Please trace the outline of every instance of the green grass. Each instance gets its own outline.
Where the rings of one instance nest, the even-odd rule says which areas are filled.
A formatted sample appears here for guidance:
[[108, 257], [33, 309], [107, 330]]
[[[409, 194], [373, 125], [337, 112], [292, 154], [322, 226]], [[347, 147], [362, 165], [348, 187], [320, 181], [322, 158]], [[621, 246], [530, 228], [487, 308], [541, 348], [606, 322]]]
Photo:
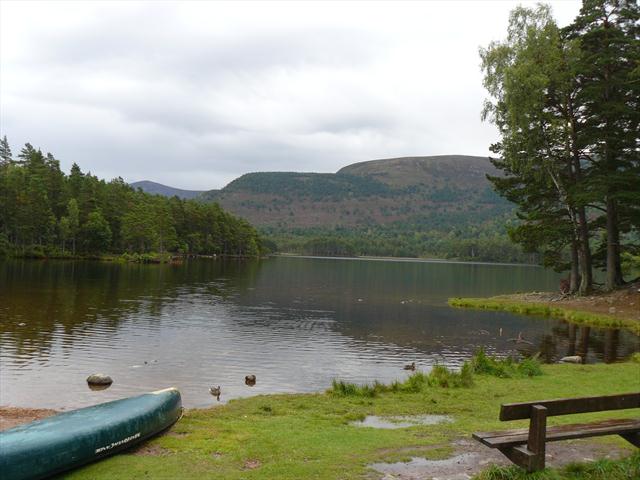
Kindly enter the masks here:
[[382, 393], [390, 392], [393, 393], [418, 393], [427, 388], [435, 387], [448, 388], [454, 388], [469, 387], [473, 386], [473, 370], [470, 363], [465, 362], [460, 371], [454, 371], [442, 365], [435, 365], [428, 374], [419, 371], [410, 375], [407, 379], [401, 382], [395, 381], [388, 385], [377, 382], [361, 385], [334, 379], [332, 383], [332, 388], [327, 393], [339, 396], [353, 396], [373, 398]]
[[542, 366], [537, 356], [526, 358], [517, 363], [512, 358], [498, 359], [493, 357], [487, 356], [483, 347], [474, 354], [470, 364], [474, 373], [479, 374], [491, 375], [502, 378], [523, 377], [530, 377], [543, 375]]
[[[166, 434], [147, 442], [146, 446], [158, 454], [143, 456], [125, 453], [88, 466], [65, 476], [70, 479], [180, 478], [185, 479], [355, 479], [370, 475], [369, 464], [382, 461], [397, 461], [413, 457], [442, 458], [454, 454], [453, 440], [470, 437], [471, 432], [522, 427], [527, 423], [520, 421], [504, 423], [497, 420], [500, 403], [585, 395], [596, 395], [640, 390], [637, 362], [607, 365], [545, 365], [541, 367], [543, 375], [502, 378], [491, 375], [473, 375], [473, 386], [462, 388], [443, 388], [432, 376], [418, 372], [396, 386], [373, 387], [374, 395], [365, 390], [355, 393], [344, 383], [344, 393], [333, 391], [315, 394], [273, 395], [234, 400], [225, 405], [205, 409], [187, 410], [183, 418]], [[405, 429], [383, 430], [354, 426], [350, 423], [369, 415], [388, 416], [444, 414], [455, 419], [451, 424], [419, 425]], [[635, 410], [549, 418], [549, 425], [605, 418], [629, 418], [639, 413]], [[613, 447], [632, 450], [624, 441], [615, 437], [605, 437], [602, 441], [609, 442]], [[559, 478], [578, 478], [559, 473]], [[493, 476], [484, 478], [522, 478]]]
[[450, 298], [447, 303], [453, 307], [496, 310], [528, 315], [537, 315], [541, 316], [559, 318], [575, 324], [582, 324], [597, 327], [622, 328], [629, 330], [637, 335], [640, 335], [640, 322], [629, 319], [623, 319], [604, 314], [583, 311], [548, 305], [543, 303], [517, 301], [496, 297], [488, 298]]

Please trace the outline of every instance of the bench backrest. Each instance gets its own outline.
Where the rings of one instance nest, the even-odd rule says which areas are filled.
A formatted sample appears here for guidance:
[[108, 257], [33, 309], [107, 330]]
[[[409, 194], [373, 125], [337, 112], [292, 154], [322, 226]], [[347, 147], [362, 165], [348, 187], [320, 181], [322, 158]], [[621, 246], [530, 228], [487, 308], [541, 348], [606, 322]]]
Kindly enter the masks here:
[[546, 416], [553, 416], [623, 409], [640, 408], [640, 392], [633, 393], [564, 399], [547, 400], [519, 403], [502, 404], [500, 412], [500, 420], [504, 421], [524, 419], [530, 418], [532, 406], [537, 405], [546, 407], [547, 411]]

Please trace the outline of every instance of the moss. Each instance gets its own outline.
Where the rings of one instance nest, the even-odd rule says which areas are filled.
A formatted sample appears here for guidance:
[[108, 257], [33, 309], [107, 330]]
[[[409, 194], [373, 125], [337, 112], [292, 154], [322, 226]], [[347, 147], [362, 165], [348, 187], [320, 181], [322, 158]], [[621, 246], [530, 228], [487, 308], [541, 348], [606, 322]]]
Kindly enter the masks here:
[[530, 315], [537, 315], [541, 316], [559, 318], [575, 324], [582, 324], [596, 327], [615, 328], [623, 328], [629, 330], [637, 335], [640, 335], [640, 322], [628, 319], [623, 319], [604, 314], [583, 311], [548, 305], [543, 303], [518, 301], [493, 297], [488, 298], [450, 298], [447, 303], [453, 307], [483, 309], [505, 311], [519, 314]]

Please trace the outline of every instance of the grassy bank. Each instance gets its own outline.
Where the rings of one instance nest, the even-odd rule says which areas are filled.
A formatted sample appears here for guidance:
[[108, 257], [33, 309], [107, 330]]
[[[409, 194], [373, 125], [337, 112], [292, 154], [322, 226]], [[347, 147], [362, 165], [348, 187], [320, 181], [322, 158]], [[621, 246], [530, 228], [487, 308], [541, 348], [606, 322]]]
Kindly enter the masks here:
[[[473, 431], [523, 427], [526, 422], [498, 422], [498, 412], [500, 403], [547, 398], [608, 394], [640, 389], [639, 365], [635, 363], [608, 365], [546, 365], [538, 372], [505, 365], [511, 373], [507, 378], [468, 372], [452, 374], [441, 371], [432, 375], [416, 374], [405, 381], [388, 386], [374, 385], [362, 389], [336, 381], [333, 390], [320, 394], [272, 395], [235, 400], [218, 407], [185, 411], [184, 417], [166, 434], [147, 443], [141, 451], [122, 454], [64, 476], [70, 479], [159, 478], [208, 479], [330, 479], [381, 478], [381, 474], [372, 474], [368, 466], [374, 462], [403, 460], [413, 456], [435, 459], [451, 456], [457, 448], [452, 442], [457, 439], [468, 438]], [[389, 416], [443, 414], [453, 417], [451, 423], [387, 430], [357, 427], [350, 423], [370, 415]], [[602, 418], [623, 418], [638, 415], [636, 410], [551, 418], [550, 425]], [[633, 451], [623, 440], [613, 436], [598, 441], [609, 442], [612, 448]], [[510, 479], [511, 470], [495, 470], [490, 478]], [[477, 364], [474, 370], [491, 372], [492, 365]], [[617, 475], [591, 478], [631, 478]], [[621, 461], [616, 463], [625, 472], [629, 470]], [[574, 478], [560, 473], [552, 478]]]
[[520, 314], [559, 318], [569, 322], [597, 327], [624, 328], [640, 336], [640, 322], [634, 320], [617, 317], [597, 312], [592, 312], [538, 302], [519, 301], [512, 299], [508, 295], [486, 298], [450, 298], [447, 303], [453, 307], [481, 309], [504, 311]]

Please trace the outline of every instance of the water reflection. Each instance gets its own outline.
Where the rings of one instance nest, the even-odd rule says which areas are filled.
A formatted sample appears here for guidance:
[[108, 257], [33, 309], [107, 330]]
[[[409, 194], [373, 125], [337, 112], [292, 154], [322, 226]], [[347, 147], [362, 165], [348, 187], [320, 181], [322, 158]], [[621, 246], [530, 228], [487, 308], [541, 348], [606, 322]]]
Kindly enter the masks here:
[[[538, 319], [503, 313], [451, 309], [445, 305], [449, 296], [479, 296], [518, 291], [555, 289], [558, 276], [535, 267], [279, 258], [264, 261], [193, 260], [178, 266], [109, 264], [105, 263], [17, 261], [0, 264], [0, 404], [47, 407], [75, 407], [173, 385], [182, 389], [187, 406], [211, 404], [210, 385], [222, 385], [222, 400], [244, 395], [277, 392], [311, 391], [325, 388], [335, 376], [352, 381], [392, 380], [407, 375], [402, 365], [415, 360], [419, 368], [427, 368], [437, 362], [458, 366], [480, 345], [498, 355], [539, 354], [550, 362], [566, 355], [582, 355], [586, 361], [616, 361], [638, 350], [638, 338], [624, 332], [579, 327], [548, 319]], [[115, 378], [110, 389], [94, 393], [86, 388], [85, 378], [99, 370]], [[244, 377], [253, 373], [259, 379], [254, 387], [245, 386]], [[532, 344], [515, 344], [508, 340], [521, 334]]]

